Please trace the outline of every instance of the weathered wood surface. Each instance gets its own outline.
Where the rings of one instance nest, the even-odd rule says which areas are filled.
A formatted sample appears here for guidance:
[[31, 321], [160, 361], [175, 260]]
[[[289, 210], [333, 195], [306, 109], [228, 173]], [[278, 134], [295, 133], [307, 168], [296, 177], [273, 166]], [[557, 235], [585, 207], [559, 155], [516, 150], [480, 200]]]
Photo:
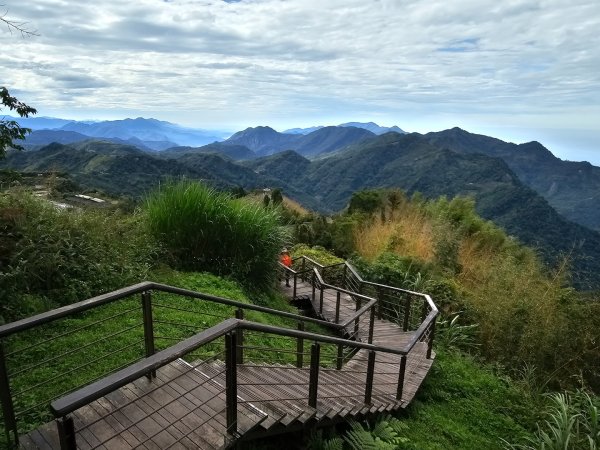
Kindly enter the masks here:
[[[208, 449], [226, 448], [231, 442], [226, 439], [225, 396], [225, 367], [222, 361], [200, 362], [191, 365], [179, 359], [157, 371], [157, 379], [153, 381], [142, 378], [78, 410], [74, 415], [78, 447], [82, 449]], [[371, 404], [364, 404], [368, 354], [367, 350], [360, 350], [340, 369], [320, 368], [316, 408], [308, 407], [309, 367], [299, 368], [289, 365], [266, 365], [248, 362], [238, 366], [238, 405], [239, 435], [251, 435], [257, 437], [282, 428], [301, 425], [311, 421], [330, 421], [403, 408], [410, 403], [432, 364], [432, 359], [426, 359], [427, 347], [426, 343], [418, 343], [408, 355], [401, 400], [396, 400], [401, 356], [381, 353], [376, 354]], [[375, 319], [373, 343], [401, 349], [413, 336], [413, 332], [404, 332], [397, 324]], [[59, 449], [55, 423], [49, 423], [20, 438], [23, 449]], [[322, 317], [334, 322], [337, 297], [335, 291], [325, 290]], [[347, 320], [356, 312], [356, 305], [349, 296], [342, 295], [340, 299], [340, 322]], [[366, 313], [360, 321], [358, 339], [367, 341], [369, 317]], [[312, 287], [306, 283], [298, 282], [296, 295], [312, 295]], [[317, 292], [314, 307], [319, 311], [319, 296]], [[281, 287], [291, 298], [292, 288]], [[351, 334], [354, 330], [353, 323], [347, 330]]]

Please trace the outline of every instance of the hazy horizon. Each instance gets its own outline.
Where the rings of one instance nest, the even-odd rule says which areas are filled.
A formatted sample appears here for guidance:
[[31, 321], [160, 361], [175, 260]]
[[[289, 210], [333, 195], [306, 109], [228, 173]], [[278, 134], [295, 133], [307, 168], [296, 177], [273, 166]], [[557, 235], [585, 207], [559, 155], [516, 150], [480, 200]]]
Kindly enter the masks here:
[[188, 0], [120, 2], [107, 0], [101, 6], [66, 0], [37, 0], [30, 2], [7, 1], [4, 6], [8, 16], [40, 34], [27, 38], [1, 30], [0, 37], [4, 50], [0, 57], [1, 83], [21, 100], [38, 109], [39, 115], [84, 120], [116, 120], [128, 117], [150, 117], [194, 128], [236, 131], [252, 126], [268, 125], [279, 131], [355, 121], [376, 123], [422, 133], [455, 127], [517, 143], [538, 140], [561, 159], [589, 161], [600, 166], [600, 35], [600, 3], [594, 0], [458, 0], [451, 2], [443, 0], [332, 0], [326, 4], [315, 0]]

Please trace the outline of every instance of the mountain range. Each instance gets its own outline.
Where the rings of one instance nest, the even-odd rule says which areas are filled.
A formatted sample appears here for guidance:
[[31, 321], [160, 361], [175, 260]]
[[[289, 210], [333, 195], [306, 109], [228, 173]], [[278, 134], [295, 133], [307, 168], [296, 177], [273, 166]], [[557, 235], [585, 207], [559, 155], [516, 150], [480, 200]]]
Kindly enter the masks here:
[[[128, 142], [117, 136], [99, 141], [73, 130], [60, 129], [62, 142], [44, 146], [37, 144], [38, 151], [11, 152], [2, 165], [19, 170], [36, 171], [58, 170], [70, 173], [84, 188], [97, 189], [116, 195], [143, 196], [164, 179], [183, 176], [203, 180], [222, 188], [241, 186], [247, 189], [262, 187], [279, 187], [289, 196], [315, 211], [329, 213], [343, 209], [353, 193], [362, 189], [395, 187], [410, 193], [421, 192], [427, 197], [469, 195], [475, 198], [478, 212], [501, 226], [524, 243], [538, 248], [548, 263], [555, 264], [564, 255], [572, 255], [575, 284], [583, 288], [600, 287], [600, 169], [585, 162], [561, 161], [539, 143], [512, 144], [487, 136], [473, 134], [458, 128], [427, 134], [390, 132], [379, 135], [363, 128], [348, 127], [322, 127], [305, 134], [280, 133], [268, 127], [248, 128], [223, 141], [201, 146], [179, 146], [156, 152], [129, 144], [140, 139], [129, 135]], [[31, 134], [33, 143], [41, 135]], [[87, 140], [75, 141], [83, 135]]]
[[306, 157], [315, 157], [341, 149], [346, 146], [375, 137], [375, 134], [362, 128], [352, 127], [323, 127], [306, 134], [297, 134], [279, 133], [269, 127], [256, 127], [237, 132], [222, 144], [244, 146], [253, 151], [256, 156], [265, 156], [287, 150], [293, 150]]
[[[339, 127], [349, 127], [362, 128], [374, 134], [379, 135], [389, 132], [406, 133], [402, 129], [397, 126], [387, 127], [380, 126], [373, 122], [361, 123], [363, 122], [349, 122], [336, 125]], [[283, 131], [283, 133], [290, 134], [308, 134], [318, 130], [325, 127], [323, 126], [313, 126], [315, 127], [303, 128], [294, 128]]]
[[[116, 139], [139, 146], [143, 149], [162, 150], [176, 146], [200, 146], [225, 139], [231, 133], [220, 131], [213, 131], [183, 127], [169, 122], [150, 119], [141, 118], [106, 121], [69, 121], [62, 119], [45, 117], [27, 118], [15, 118], [9, 117], [8, 119], [15, 120], [22, 126], [29, 128], [34, 132], [25, 140], [25, 145], [39, 145], [46, 135], [47, 139], [42, 144], [48, 144], [73, 137], [75, 135], [63, 135], [64, 132], [75, 132], [87, 139], [91, 138]], [[52, 135], [58, 136], [58, 140], [50, 141]], [[46, 134], [41, 134], [42, 129]]]

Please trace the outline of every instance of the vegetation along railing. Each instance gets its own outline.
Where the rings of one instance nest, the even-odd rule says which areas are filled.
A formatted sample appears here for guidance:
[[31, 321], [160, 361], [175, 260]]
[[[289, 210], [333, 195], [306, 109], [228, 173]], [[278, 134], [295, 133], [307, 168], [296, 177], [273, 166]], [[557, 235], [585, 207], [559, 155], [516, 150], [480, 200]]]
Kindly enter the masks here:
[[[339, 308], [339, 297], [345, 293], [356, 302], [356, 311], [361, 308], [365, 298], [371, 298], [376, 300], [375, 310], [377, 319], [384, 319], [398, 324], [405, 332], [414, 331], [417, 338], [416, 342], [422, 340], [425, 334], [433, 336], [427, 341], [432, 343], [435, 330], [435, 320], [438, 314], [438, 309], [429, 295], [395, 287], [376, 283], [364, 280], [353, 266], [346, 261], [341, 263], [324, 266], [306, 256], [301, 256], [294, 259], [292, 269], [281, 265], [282, 272], [287, 271], [293, 291], [293, 298], [306, 293], [313, 298], [318, 294], [321, 300], [325, 289], [333, 289], [337, 291], [338, 297], [336, 308]], [[305, 292], [298, 287], [302, 281], [309, 281], [312, 286], [312, 292]], [[428, 358], [432, 352], [429, 345]], [[322, 299], [319, 306], [322, 314]]]
[[[399, 362], [395, 371], [395, 399], [402, 399], [407, 356], [418, 342], [427, 342], [427, 359], [431, 356], [436, 309], [429, 296], [365, 282], [348, 263], [324, 267], [304, 256], [295, 261], [292, 269], [283, 268], [293, 280], [294, 295], [307, 295], [323, 308], [324, 291], [334, 292], [338, 299], [336, 317], [330, 322], [318, 311], [319, 318], [305, 316], [152, 282], [141, 283], [0, 327], [0, 398], [7, 445], [18, 445], [19, 436], [54, 417], [57, 421], [62, 448], [74, 448], [77, 436], [88, 431], [95, 421], [79, 427], [71, 414], [83, 406], [139, 379], [159, 380], [165, 385], [187, 377], [203, 375], [196, 382], [204, 388], [198, 401], [204, 423], [212, 423], [224, 414], [223, 434], [233, 441], [262, 421], [266, 421], [285, 405], [298, 411], [298, 417], [308, 414], [320, 400], [345, 404], [349, 411], [356, 405], [367, 405], [383, 393], [374, 388], [373, 376], [393, 376], [374, 362], [377, 353], [397, 355]], [[422, 321], [402, 348], [378, 344], [374, 338], [374, 324], [378, 317], [392, 318], [408, 330], [417, 325], [412, 317], [419, 298]], [[354, 374], [356, 387], [347, 381], [344, 389], [332, 381], [331, 374], [339, 373], [345, 361], [359, 350], [367, 352], [367, 370]], [[294, 369], [294, 376], [273, 392], [266, 389], [271, 380], [262, 379], [258, 370], [265, 367], [280, 371]], [[354, 311], [340, 311], [341, 297], [355, 302]], [[398, 298], [404, 302], [401, 309], [395, 309], [393, 302]], [[140, 425], [135, 419], [127, 429]], [[164, 378], [167, 370], [172, 371], [170, 379]], [[343, 284], [339, 288], [325, 280]], [[175, 361], [184, 361], [185, 365], [173, 365]], [[180, 440], [194, 432], [191, 428]], [[266, 314], [271, 325], [264, 325]], [[169, 401], [181, 399], [183, 393]], [[367, 296], [373, 292], [380, 297]]]

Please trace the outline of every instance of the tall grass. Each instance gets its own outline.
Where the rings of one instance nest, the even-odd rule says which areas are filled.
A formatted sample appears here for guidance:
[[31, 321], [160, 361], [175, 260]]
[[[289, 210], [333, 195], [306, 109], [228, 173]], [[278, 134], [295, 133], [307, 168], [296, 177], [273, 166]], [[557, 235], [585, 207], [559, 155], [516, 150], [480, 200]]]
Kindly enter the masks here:
[[156, 244], [145, 231], [138, 215], [126, 216], [115, 212], [76, 210], [60, 210], [45, 200], [37, 198], [25, 191], [0, 194], [0, 322], [14, 320], [58, 306], [70, 303], [143, 280], [154, 261]]
[[506, 443], [506, 448], [512, 450], [571, 450], [582, 449], [597, 450], [600, 445], [600, 434], [599, 409], [593, 398], [587, 393], [579, 391], [574, 393], [556, 393], [549, 396], [549, 406], [546, 411], [546, 419], [538, 425], [535, 435], [527, 438], [524, 444], [514, 444]]
[[147, 198], [146, 211], [150, 230], [164, 245], [176, 266], [188, 270], [208, 271], [220, 275], [231, 275], [249, 288], [264, 289], [272, 285], [276, 272], [277, 258], [285, 238], [284, 230], [279, 226], [279, 219], [277, 211], [243, 199], [233, 199], [228, 195], [196, 182], [183, 181], [166, 185]]
[[[466, 324], [477, 323], [479, 347], [483, 355], [517, 373], [524, 367], [535, 367], [538, 384], [550, 387], [568, 387], [580, 379], [600, 391], [600, 348], [597, 331], [600, 326], [600, 302], [586, 301], [568, 285], [568, 261], [550, 270], [544, 266], [534, 250], [522, 246], [493, 223], [484, 220], [475, 213], [473, 201], [465, 198], [441, 199], [424, 202], [406, 201], [395, 213], [392, 220], [383, 223], [373, 220], [365, 224], [355, 235], [359, 255], [370, 262], [370, 277], [384, 276], [388, 279], [400, 279], [417, 268], [425, 278], [429, 278], [428, 291], [447, 313], [461, 312]], [[438, 298], [447, 288], [451, 287], [445, 299]], [[399, 264], [402, 260], [411, 261], [410, 266]], [[389, 272], [400, 272], [395, 278]]]
[[354, 238], [356, 251], [364, 258], [371, 261], [385, 251], [392, 251], [399, 254], [418, 258], [424, 261], [432, 261], [434, 256], [434, 238], [432, 225], [422, 210], [408, 203], [403, 203], [398, 210], [388, 211], [387, 215], [391, 220], [384, 221], [374, 220], [366, 226], [359, 227], [355, 233]]

